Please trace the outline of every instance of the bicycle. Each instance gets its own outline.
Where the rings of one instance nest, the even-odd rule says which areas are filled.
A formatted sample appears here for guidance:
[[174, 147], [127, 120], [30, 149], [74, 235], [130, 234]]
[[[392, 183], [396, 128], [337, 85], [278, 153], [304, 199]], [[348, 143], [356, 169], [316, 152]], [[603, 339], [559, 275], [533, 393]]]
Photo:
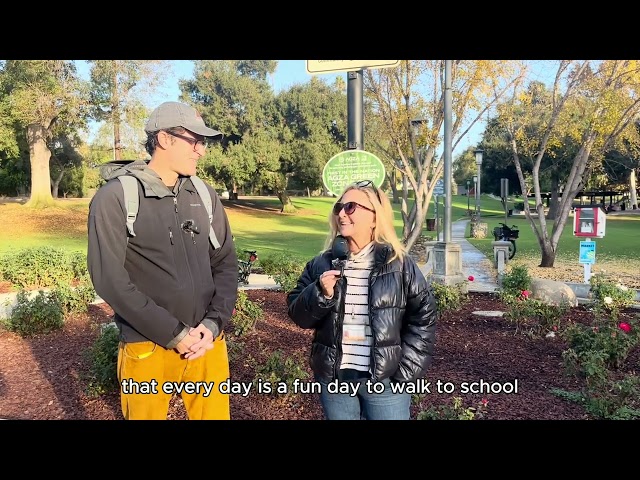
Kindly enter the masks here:
[[493, 228], [493, 233], [495, 241], [508, 241], [512, 244], [509, 247], [508, 259], [512, 259], [515, 255], [516, 251], [516, 239], [519, 238], [519, 231], [518, 227], [514, 224], [511, 228], [504, 223], [500, 223], [501, 226]]
[[238, 269], [239, 267], [238, 276], [238, 283], [240, 284], [249, 285], [249, 277], [251, 273], [252, 267], [255, 262], [258, 258], [257, 252], [254, 250], [244, 250], [244, 254], [245, 253], [249, 254], [247, 260], [238, 260]]

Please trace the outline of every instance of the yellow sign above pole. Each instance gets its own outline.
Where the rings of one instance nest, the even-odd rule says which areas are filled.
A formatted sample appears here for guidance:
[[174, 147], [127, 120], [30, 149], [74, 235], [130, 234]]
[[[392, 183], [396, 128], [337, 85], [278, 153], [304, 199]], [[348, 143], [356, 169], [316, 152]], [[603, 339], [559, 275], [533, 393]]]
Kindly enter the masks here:
[[352, 71], [367, 68], [387, 68], [399, 66], [400, 60], [306, 60], [306, 69], [308, 74], [321, 74], [344, 71]]

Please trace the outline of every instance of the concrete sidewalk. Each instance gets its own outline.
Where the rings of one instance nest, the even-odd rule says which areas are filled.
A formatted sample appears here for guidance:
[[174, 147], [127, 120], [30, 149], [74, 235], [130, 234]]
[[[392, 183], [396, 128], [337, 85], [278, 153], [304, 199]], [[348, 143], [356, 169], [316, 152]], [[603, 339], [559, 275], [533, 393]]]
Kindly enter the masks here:
[[[468, 283], [468, 291], [481, 292], [493, 292], [498, 290], [497, 273], [496, 269], [491, 260], [486, 257], [482, 252], [471, 244], [465, 237], [466, 228], [470, 220], [465, 219], [452, 222], [451, 241], [460, 245], [461, 249], [462, 272], [467, 279], [471, 275], [474, 279]], [[425, 275], [429, 274], [432, 268], [431, 263], [420, 264], [422, 270]]]
[[[497, 276], [496, 270], [492, 262], [479, 250], [466, 240], [465, 235], [466, 228], [469, 221], [468, 218], [454, 222], [452, 225], [452, 241], [456, 243], [460, 244], [462, 253], [462, 269], [466, 279], [471, 275], [475, 279], [469, 283], [469, 291], [488, 292], [493, 292], [498, 289]], [[249, 284], [238, 288], [245, 290], [250, 289], [278, 289], [277, 283], [267, 275], [251, 274], [249, 278]], [[426, 276], [432, 267], [428, 264], [420, 264], [421, 269]]]
[[465, 231], [470, 220], [466, 219], [457, 221], [452, 223], [452, 241], [460, 244], [462, 252], [462, 269], [465, 276], [473, 276], [474, 280], [469, 283], [469, 291], [495, 291], [499, 288], [497, 280], [497, 271], [491, 259], [470, 243], [465, 236]]
[[239, 284], [238, 287], [239, 290], [266, 289], [278, 289], [279, 285], [268, 275], [251, 273], [248, 280], [250, 281], [245, 285]]

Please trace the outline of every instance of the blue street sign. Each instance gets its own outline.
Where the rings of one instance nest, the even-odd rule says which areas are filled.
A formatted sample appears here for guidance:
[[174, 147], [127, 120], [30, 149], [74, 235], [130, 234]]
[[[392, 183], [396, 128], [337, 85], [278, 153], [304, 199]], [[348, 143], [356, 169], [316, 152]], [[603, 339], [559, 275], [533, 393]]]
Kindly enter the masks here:
[[435, 187], [434, 188], [433, 194], [437, 196], [442, 195], [444, 195], [444, 181], [443, 179], [439, 179], [436, 183]]
[[579, 263], [584, 264], [595, 264], [595, 252], [596, 246], [595, 241], [580, 241], [579, 259]]

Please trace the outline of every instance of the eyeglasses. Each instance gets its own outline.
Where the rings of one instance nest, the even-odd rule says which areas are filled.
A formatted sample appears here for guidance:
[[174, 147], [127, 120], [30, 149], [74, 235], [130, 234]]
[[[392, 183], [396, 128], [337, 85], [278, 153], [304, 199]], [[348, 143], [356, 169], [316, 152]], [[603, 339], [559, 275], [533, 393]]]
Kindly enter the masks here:
[[355, 186], [360, 187], [358, 188], [371, 187], [371, 189], [373, 189], [379, 202], [381, 202], [380, 196], [377, 188], [373, 183], [371, 180], [363, 180], [355, 183]]
[[360, 204], [352, 201], [344, 203], [339, 202], [335, 203], [333, 207], [333, 214], [337, 216], [343, 208], [346, 215], [352, 215], [355, 211], [357, 207], [367, 210], [371, 212], [375, 213], [375, 210]]
[[210, 142], [206, 138], [201, 140], [199, 140], [195, 138], [182, 135], [174, 133], [169, 131], [165, 131], [165, 132], [174, 137], [182, 139], [186, 141], [192, 145], [194, 150], [195, 151], [199, 144], [205, 149], [209, 146]]

